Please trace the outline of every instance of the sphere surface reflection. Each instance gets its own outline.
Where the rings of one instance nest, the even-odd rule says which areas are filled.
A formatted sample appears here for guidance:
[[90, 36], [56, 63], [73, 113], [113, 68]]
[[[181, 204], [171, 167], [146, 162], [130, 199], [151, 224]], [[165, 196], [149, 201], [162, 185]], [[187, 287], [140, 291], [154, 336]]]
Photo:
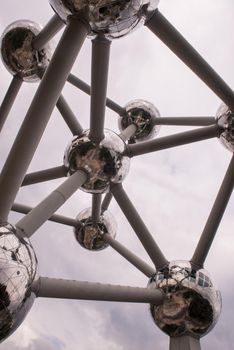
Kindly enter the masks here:
[[226, 148], [232, 152], [234, 152], [234, 114], [225, 104], [221, 104], [221, 105], [217, 112], [216, 117], [218, 124], [225, 130], [221, 133], [220, 138], [221, 142], [224, 146]]
[[89, 250], [96, 251], [102, 250], [108, 247], [108, 243], [105, 242], [102, 237], [104, 234], [108, 234], [114, 238], [116, 235], [117, 224], [113, 216], [109, 211], [105, 211], [104, 213], [100, 215], [100, 220], [96, 223], [93, 222], [91, 214], [91, 208], [89, 208], [84, 210], [78, 214], [77, 218], [82, 225], [74, 229], [75, 236], [80, 245], [85, 248]]
[[145, 22], [152, 14], [158, 6], [159, 0], [50, 0], [50, 3], [55, 12], [65, 21], [71, 15], [85, 19], [91, 28], [91, 35], [95, 35], [98, 33], [106, 34], [104, 35], [112, 39], [124, 36], [140, 25], [145, 23]]
[[7, 69], [12, 75], [16, 75], [21, 78], [25, 81], [31, 82], [38, 81], [41, 74], [47, 67], [51, 56], [51, 52], [50, 45], [46, 44], [41, 50], [35, 50], [32, 45], [33, 41], [36, 36], [41, 31], [42, 27], [38, 24], [34, 22], [25, 20], [23, 21], [18, 21], [14, 22], [6, 28], [1, 38], [1, 54], [2, 60]]
[[122, 182], [129, 170], [129, 163], [130, 161], [128, 157], [122, 156], [122, 152], [124, 151], [126, 146], [123, 140], [116, 134], [113, 131], [105, 130], [105, 138], [98, 144], [91, 142], [88, 136], [89, 131], [86, 131], [82, 137], [75, 137], [65, 152], [64, 160], [64, 164], [68, 169], [69, 176], [79, 169], [87, 171], [89, 174], [89, 178], [81, 187], [84, 191], [92, 193], [101, 193], [107, 191], [111, 182], [115, 183]]
[[160, 329], [172, 337], [184, 335], [188, 334], [197, 337], [201, 337], [210, 331], [216, 323], [220, 314], [221, 308], [221, 298], [220, 294], [214, 287], [206, 270], [202, 269], [198, 270], [194, 270], [189, 262], [185, 261], [171, 261], [165, 270], [159, 271], [152, 277], [149, 283], [149, 288], [160, 288], [165, 292], [167, 297], [162, 305], [158, 306], [151, 304], [150, 308], [152, 316], [155, 322]]
[[10, 335], [22, 322], [32, 305], [35, 297], [34, 293], [31, 292], [32, 284], [36, 276], [37, 268], [37, 261], [32, 247], [28, 239], [20, 238], [16, 237], [15, 232], [15, 228], [9, 224], [0, 225], [0, 341], [2, 341]]
[[158, 110], [151, 102], [144, 100], [140, 99], [136, 99], [131, 101], [125, 106], [126, 114], [122, 116], [120, 116], [119, 121], [119, 127], [121, 131], [122, 131], [130, 125], [134, 123], [137, 127], [137, 130], [135, 134], [131, 139], [130, 142], [137, 142], [151, 139], [158, 134], [160, 129], [160, 125], [155, 125], [155, 118], [161, 117]]

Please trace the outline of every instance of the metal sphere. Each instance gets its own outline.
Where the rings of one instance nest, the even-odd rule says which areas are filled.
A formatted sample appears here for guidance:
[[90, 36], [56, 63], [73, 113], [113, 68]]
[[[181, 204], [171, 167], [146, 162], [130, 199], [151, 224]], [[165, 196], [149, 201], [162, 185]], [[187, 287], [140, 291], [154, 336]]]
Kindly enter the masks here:
[[158, 110], [152, 103], [145, 100], [140, 99], [136, 99], [129, 102], [125, 107], [125, 111], [126, 111], [125, 115], [119, 117], [119, 129], [122, 131], [130, 125], [135, 124], [137, 128], [135, 135], [131, 138], [130, 142], [138, 142], [147, 140], [151, 139], [158, 134], [160, 129], [160, 125], [155, 125], [155, 118], [161, 117]]
[[159, 0], [49, 0], [52, 7], [57, 14], [58, 14], [65, 22], [70, 15], [79, 17], [87, 22], [90, 27], [90, 35], [93, 36], [100, 33], [111, 39], [121, 37], [127, 34], [140, 25], [144, 24], [145, 22], [152, 14], [158, 6]]
[[91, 141], [88, 136], [89, 131], [85, 131], [83, 136], [74, 138], [67, 148], [64, 158], [64, 164], [68, 170], [68, 174], [70, 175], [80, 169], [88, 172], [89, 178], [81, 187], [85, 192], [94, 193], [102, 193], [108, 190], [110, 183], [118, 183], [123, 181], [129, 170], [129, 163], [130, 161], [128, 157], [121, 155], [125, 149], [126, 145], [120, 137], [112, 131], [106, 129], [104, 133], [106, 135], [99, 145]]
[[15, 234], [15, 228], [9, 224], [1, 224], [0, 229], [0, 261], [1, 259], [0, 271], [0, 341], [2, 341], [15, 331], [22, 322], [30, 309], [33, 303], [35, 296], [31, 289], [32, 289], [32, 284], [35, 279], [37, 270], [37, 261], [32, 247], [28, 239], [22, 238], [18, 238]]
[[75, 236], [80, 245], [85, 248], [92, 251], [97, 251], [105, 249], [109, 245], [103, 239], [103, 234], [108, 234], [114, 238], [116, 235], [116, 231], [117, 225], [115, 220], [113, 216], [109, 211], [105, 211], [100, 217], [100, 221], [96, 223], [93, 222], [91, 214], [91, 208], [87, 208], [78, 214], [77, 219], [82, 225], [75, 228], [74, 230]]
[[155, 276], [150, 279], [149, 288], [161, 288], [165, 293], [167, 297], [162, 305], [158, 306], [151, 304], [150, 309], [153, 318], [158, 327], [168, 335], [173, 337], [185, 335], [190, 335], [196, 337], [200, 337], [205, 335], [213, 328], [217, 321], [221, 310], [221, 298], [220, 294], [214, 287], [206, 270], [202, 269], [196, 270], [193, 269], [190, 262], [184, 261], [171, 261], [166, 269], [157, 272]]
[[216, 117], [218, 124], [225, 130], [221, 133], [220, 138], [221, 142], [225, 147], [226, 148], [232, 152], [234, 152], [234, 114], [225, 104], [221, 104], [221, 105], [217, 112]]
[[6, 28], [1, 37], [1, 57], [3, 62], [7, 69], [12, 75], [16, 75], [25, 81], [30, 82], [38, 81], [41, 73], [47, 68], [51, 55], [51, 49], [49, 44], [47, 44], [40, 50], [34, 49], [32, 45], [34, 39], [42, 29], [40, 25], [34, 22], [26, 20], [22, 20], [14, 22]]

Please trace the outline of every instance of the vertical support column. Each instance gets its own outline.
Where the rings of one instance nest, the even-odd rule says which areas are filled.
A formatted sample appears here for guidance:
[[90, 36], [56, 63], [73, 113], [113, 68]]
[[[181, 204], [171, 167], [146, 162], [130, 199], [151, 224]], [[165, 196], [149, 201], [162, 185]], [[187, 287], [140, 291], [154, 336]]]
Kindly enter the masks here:
[[190, 336], [183, 336], [181, 337], [171, 337], [170, 340], [170, 350], [201, 350], [200, 341], [201, 340]]
[[98, 223], [100, 221], [101, 207], [102, 194], [98, 193], [96, 193], [92, 195], [92, 219], [93, 223]]
[[97, 36], [92, 42], [92, 61], [91, 84], [91, 95], [90, 118], [90, 129], [89, 138], [94, 142], [99, 143], [104, 137], [104, 123], [105, 117], [106, 97], [109, 65], [110, 45], [112, 43], [103, 36]]

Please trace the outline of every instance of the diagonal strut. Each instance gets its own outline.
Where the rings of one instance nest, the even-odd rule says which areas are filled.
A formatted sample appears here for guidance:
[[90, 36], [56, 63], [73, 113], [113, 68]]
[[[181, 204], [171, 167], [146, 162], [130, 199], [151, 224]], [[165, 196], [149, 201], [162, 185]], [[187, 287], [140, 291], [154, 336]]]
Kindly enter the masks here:
[[146, 26], [176, 54], [198, 77], [232, 110], [234, 110], [234, 92], [214, 70], [176, 29], [160, 12], [159, 10], [156, 10], [154, 14], [146, 24]]
[[203, 267], [205, 260], [210, 248], [214, 238], [217, 230], [220, 223], [233, 190], [234, 184], [234, 155], [233, 155], [230, 163], [213, 206], [205, 226], [193, 256], [191, 262], [194, 266], [199, 268]]
[[[45, 129], [49, 120], [51, 114], [75, 60], [87, 35], [88, 29], [84, 24], [77, 19], [71, 18], [59, 43], [48, 67], [43, 77], [29, 109], [9, 154], [0, 176], [0, 190], [1, 194], [0, 207], [0, 222], [6, 222], [8, 217], [9, 212], [22, 182], [24, 176], [31, 161]], [[67, 54], [63, 55], [65, 51]]]
[[128, 197], [121, 184], [117, 184], [112, 186], [111, 191], [116, 200], [129, 222], [142, 244], [145, 249], [150, 257], [156, 268], [156, 269], [160, 269], [164, 267], [168, 263], [166, 259], [157, 244], [145, 225], [140, 216], [137, 212], [135, 208]]

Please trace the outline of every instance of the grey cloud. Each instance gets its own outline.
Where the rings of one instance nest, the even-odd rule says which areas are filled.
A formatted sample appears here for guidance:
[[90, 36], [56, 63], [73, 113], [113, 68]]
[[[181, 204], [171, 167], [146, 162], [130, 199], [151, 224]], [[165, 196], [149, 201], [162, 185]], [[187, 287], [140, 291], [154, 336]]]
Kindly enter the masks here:
[[27, 348], [23, 347], [19, 344], [16, 344], [10, 341], [5, 343], [4, 345], [4, 349], [7, 350], [40, 350], [44, 349], [49, 350], [61, 350], [65, 349], [65, 344], [62, 342], [57, 338], [48, 337], [46, 334], [42, 334], [41, 333], [40, 338], [34, 340]]
[[[124, 184], [126, 191], [168, 259], [189, 259], [197, 243], [231, 155], [215, 140], [132, 158], [130, 172]], [[158, 330], [151, 319], [147, 305], [135, 305], [38, 299], [26, 320], [36, 335], [27, 350], [94, 350], [106, 350], [168, 349], [168, 338]], [[132, 98], [145, 98], [155, 103], [163, 116], [214, 115], [220, 101], [145, 27], [121, 40], [112, 43], [108, 95], [124, 106]], [[74, 239], [72, 228], [48, 222], [31, 238], [39, 260], [39, 270], [42, 275], [83, 280], [146, 286], [148, 279], [132, 267], [109, 248], [105, 251], [93, 254], [82, 249]], [[230, 69], [233, 61], [233, 46], [230, 38], [233, 22], [229, 19], [234, 10], [232, 1], [199, 0], [195, 2], [162, 0], [159, 8], [196, 46], [230, 83], [234, 82]], [[217, 326], [202, 342], [205, 350], [231, 349], [234, 342], [232, 329], [233, 319], [232, 297], [233, 253], [232, 223], [233, 219], [233, 197], [207, 260], [207, 267], [212, 273], [214, 283], [219, 282], [223, 296], [223, 313]], [[66, 146], [72, 136], [56, 110], [50, 121], [39, 148], [30, 166], [31, 171], [61, 164]], [[45, 23], [53, 13], [47, 1], [34, 0], [35, 4], [28, 0], [10, 0], [2, 4], [0, 17], [1, 29], [19, 17], [28, 18]], [[0, 141], [0, 161], [2, 165], [24, 116], [37, 85], [24, 85], [2, 133]], [[114, 200], [109, 208], [118, 221], [117, 239], [144, 259], [151, 262]], [[64, 94], [84, 127], [88, 127], [89, 115], [89, 98], [71, 86], [65, 86]], [[61, 180], [28, 187], [20, 191], [17, 200], [34, 206], [59, 184]], [[74, 218], [82, 209], [90, 206], [91, 197], [79, 191], [59, 212]], [[86, 41], [73, 71], [88, 82], [90, 77], [90, 42]], [[1, 350], [25, 350], [19, 343], [23, 332], [21, 327], [13, 336], [0, 346]], [[2, 81], [0, 85], [0, 97], [3, 98], [11, 77], [1, 65]], [[117, 116], [108, 110], [105, 124], [118, 133]], [[180, 132], [180, 128], [162, 127], [159, 137], [171, 133]], [[10, 220], [15, 224], [21, 215], [11, 213]]]

